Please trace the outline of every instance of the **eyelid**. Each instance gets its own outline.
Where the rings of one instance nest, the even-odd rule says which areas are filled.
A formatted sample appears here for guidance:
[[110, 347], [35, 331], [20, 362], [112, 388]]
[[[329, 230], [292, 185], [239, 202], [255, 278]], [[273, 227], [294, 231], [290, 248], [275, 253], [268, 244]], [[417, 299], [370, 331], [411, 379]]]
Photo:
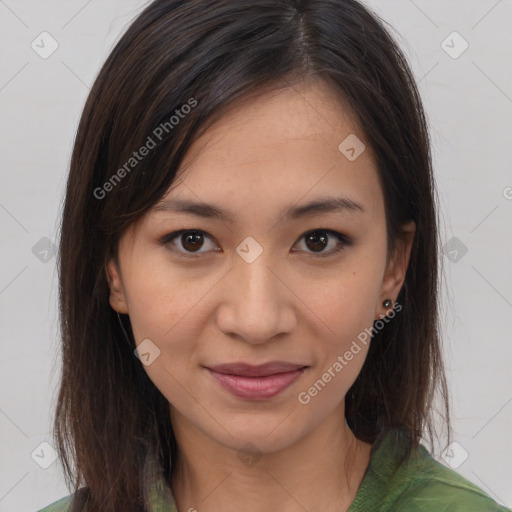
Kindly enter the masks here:
[[305, 251], [308, 255], [317, 258], [328, 258], [329, 256], [333, 256], [339, 253], [343, 250], [348, 246], [352, 245], [352, 239], [343, 233], [337, 231], [332, 229], [324, 228], [314, 228], [306, 231], [299, 236], [296, 243], [304, 238], [306, 235], [318, 232], [324, 233], [331, 237], [337, 238], [339, 241], [338, 245], [333, 249], [326, 252], [316, 253], [308, 251]]
[[[209, 235], [208, 233], [203, 230], [196, 228], [192, 228], [190, 229], [181, 229], [167, 234], [159, 240], [159, 244], [165, 246], [171, 243], [174, 239], [179, 238], [182, 234], [187, 233], [198, 233], [202, 235], [206, 238], [212, 241], [216, 242], [213, 236]], [[197, 258], [199, 255], [208, 253], [206, 251], [198, 252], [194, 253], [190, 253], [184, 252], [180, 250], [172, 249], [172, 251], [177, 253], [181, 256], [188, 258]], [[216, 249], [215, 252], [219, 252]]]
[[[298, 238], [294, 245], [299, 241], [303, 239], [306, 235], [318, 232], [324, 233], [339, 240], [338, 246], [327, 252], [317, 253], [306, 251], [297, 251], [300, 252], [305, 252], [309, 255], [318, 258], [325, 258], [338, 253], [348, 246], [352, 245], [352, 241], [351, 238], [344, 234], [332, 229], [324, 228], [314, 228], [303, 232]], [[206, 238], [217, 243], [214, 237], [203, 230], [198, 228], [190, 228], [188, 229], [182, 229], [174, 231], [165, 235], [158, 241], [160, 245], [165, 246], [185, 233], [198, 233], [202, 235]], [[197, 252], [193, 253], [170, 249], [171, 250], [186, 258], [197, 258], [202, 254], [208, 254], [209, 251]], [[217, 249], [215, 252], [219, 252]]]

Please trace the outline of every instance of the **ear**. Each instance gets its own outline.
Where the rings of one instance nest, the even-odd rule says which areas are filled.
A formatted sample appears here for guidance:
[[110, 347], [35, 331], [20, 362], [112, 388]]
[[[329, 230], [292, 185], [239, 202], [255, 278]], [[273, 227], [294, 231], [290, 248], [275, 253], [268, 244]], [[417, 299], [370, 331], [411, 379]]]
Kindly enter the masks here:
[[119, 313], [128, 314], [128, 307], [126, 299], [119, 269], [114, 259], [112, 257], [107, 264], [106, 269], [107, 277], [110, 288], [110, 292], [109, 301], [112, 308]]
[[377, 319], [383, 318], [392, 307], [387, 309], [382, 304], [384, 300], [389, 299], [394, 303], [403, 285], [410, 258], [411, 251], [416, 229], [415, 222], [411, 221], [402, 226], [401, 231], [397, 239], [394, 252], [387, 265], [381, 288], [380, 301], [377, 305]]

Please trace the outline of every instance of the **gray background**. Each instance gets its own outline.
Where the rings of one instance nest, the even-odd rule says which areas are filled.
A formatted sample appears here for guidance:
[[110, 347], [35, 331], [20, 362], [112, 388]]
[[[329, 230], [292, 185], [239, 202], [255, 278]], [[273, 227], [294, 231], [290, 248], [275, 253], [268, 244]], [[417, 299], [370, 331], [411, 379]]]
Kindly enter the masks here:
[[[512, 507], [512, 444], [509, 439], [512, 416], [511, 362], [512, 358], [512, 174], [511, 170], [512, 60], [512, 2], [508, 0], [372, 0], [365, 2], [396, 29], [396, 37], [409, 58], [420, 87], [432, 133], [434, 162], [441, 203], [441, 235], [447, 251], [441, 257], [444, 270], [442, 296], [444, 349], [453, 406], [455, 444], [442, 455], [443, 445], [435, 457], [481, 487], [499, 502]], [[88, 91], [104, 59], [134, 16], [148, 3], [137, 0], [0, 0], [0, 130], [1, 150], [0, 229], [2, 243], [0, 277], [1, 344], [0, 452], [0, 511], [32, 512], [68, 494], [58, 462], [52, 460], [51, 438], [50, 431], [60, 370], [56, 261], [52, 248], [58, 243], [59, 213], [75, 131]], [[45, 59], [39, 55], [50, 50], [54, 39], [59, 48]]]

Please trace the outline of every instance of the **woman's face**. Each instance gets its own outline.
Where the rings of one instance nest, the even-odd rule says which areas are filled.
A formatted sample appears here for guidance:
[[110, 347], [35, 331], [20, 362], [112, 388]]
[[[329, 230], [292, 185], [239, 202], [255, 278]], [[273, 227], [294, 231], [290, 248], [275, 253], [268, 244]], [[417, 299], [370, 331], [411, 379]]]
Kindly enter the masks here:
[[[347, 108], [321, 81], [290, 88], [241, 103], [227, 113], [192, 146], [172, 188], [158, 205], [120, 238], [118, 269], [112, 260], [108, 267], [112, 287], [111, 306], [119, 312], [128, 313], [147, 376], [169, 401], [173, 424], [198, 432], [229, 448], [239, 449], [249, 441], [264, 453], [278, 450], [297, 442], [333, 415], [344, 415], [344, 397], [361, 369], [369, 347], [369, 329], [386, 311], [381, 302], [388, 297], [395, 301], [405, 276], [412, 236], [389, 264], [386, 260], [386, 221], [383, 196], [369, 144], [349, 115]], [[255, 366], [272, 362], [286, 362], [306, 369], [272, 368], [262, 377], [220, 375], [208, 368], [240, 362]], [[178, 202], [197, 203], [196, 213], [179, 211]], [[330, 208], [302, 208], [314, 202]], [[239, 368], [227, 368], [227, 373], [245, 373]], [[213, 207], [226, 216], [212, 215]], [[190, 233], [166, 236], [180, 230]]]

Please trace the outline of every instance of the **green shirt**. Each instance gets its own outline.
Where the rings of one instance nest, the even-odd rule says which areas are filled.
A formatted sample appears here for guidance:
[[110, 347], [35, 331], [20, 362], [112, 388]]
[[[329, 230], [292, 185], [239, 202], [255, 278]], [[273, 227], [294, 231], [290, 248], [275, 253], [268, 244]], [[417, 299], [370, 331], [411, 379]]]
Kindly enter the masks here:
[[[422, 444], [403, 465], [399, 465], [399, 458], [405, 448], [403, 443], [393, 450], [390, 436], [385, 436], [380, 444], [374, 444], [371, 452], [369, 465], [353, 502], [347, 512], [512, 512], [512, 510], [499, 505], [481, 489], [454, 471], [433, 459]], [[163, 478], [154, 460], [148, 458], [145, 471], [150, 507], [148, 512], [178, 512], [170, 487]], [[69, 512], [73, 495], [70, 495], [37, 512]]]

